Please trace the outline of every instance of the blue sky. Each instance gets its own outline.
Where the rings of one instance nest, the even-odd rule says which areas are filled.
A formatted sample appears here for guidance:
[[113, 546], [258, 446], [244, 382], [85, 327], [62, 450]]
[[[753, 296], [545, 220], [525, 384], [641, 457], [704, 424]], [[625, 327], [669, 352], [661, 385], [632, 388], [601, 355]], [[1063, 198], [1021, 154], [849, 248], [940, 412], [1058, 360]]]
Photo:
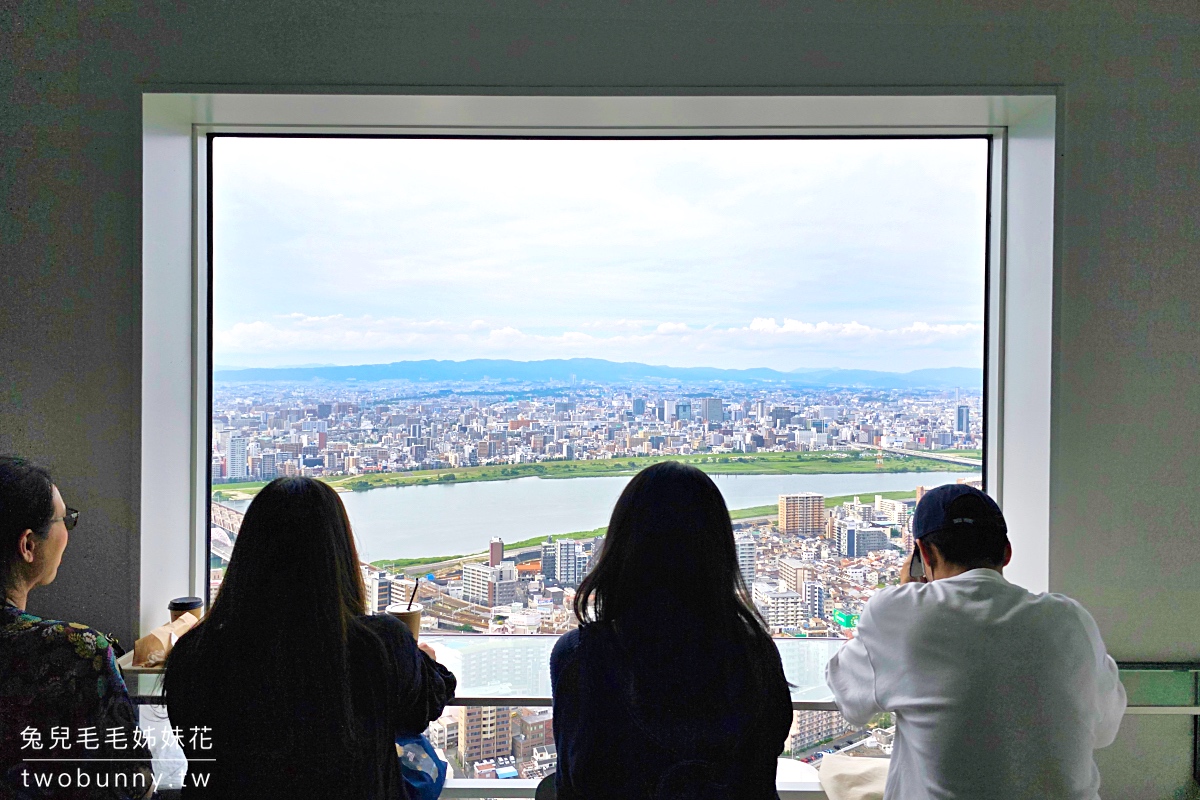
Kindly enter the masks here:
[[225, 367], [379, 363], [418, 359], [593, 357], [679, 366], [878, 369], [893, 371], [982, 364], [987, 145], [981, 140], [572, 140], [290, 139], [221, 137], [214, 142], [214, 363]]

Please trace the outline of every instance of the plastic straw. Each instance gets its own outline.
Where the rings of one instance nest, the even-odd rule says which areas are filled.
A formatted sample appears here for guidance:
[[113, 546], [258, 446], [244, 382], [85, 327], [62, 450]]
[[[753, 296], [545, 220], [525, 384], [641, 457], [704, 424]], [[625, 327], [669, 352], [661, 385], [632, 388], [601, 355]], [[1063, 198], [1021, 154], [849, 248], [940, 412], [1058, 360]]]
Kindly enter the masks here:
[[420, 577], [417, 577], [414, 583], [414, 587], [406, 610], [410, 610], [416, 594], [419, 585]]

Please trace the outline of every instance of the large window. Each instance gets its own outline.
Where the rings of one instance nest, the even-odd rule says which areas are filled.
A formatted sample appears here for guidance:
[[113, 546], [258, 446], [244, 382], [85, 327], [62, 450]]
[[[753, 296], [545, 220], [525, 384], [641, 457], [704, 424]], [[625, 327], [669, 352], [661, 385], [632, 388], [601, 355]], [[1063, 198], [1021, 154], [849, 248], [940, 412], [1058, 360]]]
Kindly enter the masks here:
[[895, 580], [919, 487], [982, 477], [989, 140], [983, 137], [902, 139], [720, 138], [666, 139], [330, 138], [211, 136], [212, 447], [211, 586], [218, 586], [242, 512], [259, 486], [279, 475], [313, 475], [344, 491], [377, 610], [409, 594], [418, 575], [430, 627], [479, 632], [563, 632], [574, 624], [569, 599], [598, 552], [611, 504], [631, 474], [657, 459], [678, 458], [709, 472], [725, 494], [737, 527], [746, 583], [777, 634], [844, 636], [871, 590]]
[[[558, 634], [574, 628], [573, 594], [600, 552], [612, 503], [634, 472], [661, 459], [680, 459], [711, 474], [730, 506], [744, 582], [778, 638], [845, 638], [874, 590], [896, 581], [911, 535], [911, 514], [922, 487], [983, 478], [990, 138], [324, 138], [214, 135], [209, 137], [211, 240], [210, 590], [217, 590], [244, 512], [258, 488], [277, 476], [308, 474], [341, 490], [356, 533], [372, 612], [417, 596], [427, 633]], [[546, 710], [517, 706], [456, 708], [429, 730], [466, 775], [536, 777], [553, 757]], [[506, 648], [431, 638], [462, 680], [495, 687], [543, 683], [548, 643]], [[802, 759], [860, 737], [834, 711], [799, 711], [787, 751]], [[829, 657], [810, 648], [803, 662]], [[479, 739], [473, 726], [501, 732]]]
[[[221, 189], [238, 188], [229, 180], [228, 160], [222, 161], [221, 143], [254, 136], [274, 136], [276, 144], [303, 131], [306, 136], [390, 136], [393, 142], [408, 142], [408, 156], [391, 162], [418, 160], [414, 145], [448, 135], [460, 138], [446, 141], [467, 141], [464, 137], [524, 137], [543, 140], [554, 137], [655, 137], [665, 133], [718, 142], [706, 137], [771, 136], [797, 145], [823, 144], [820, 139], [788, 137], [852, 135], [856, 144], [902, 145], [922, 141], [910, 137], [949, 137], [929, 140], [952, 144], [962, 136], [988, 137], [969, 140], [987, 155], [978, 162], [978, 169], [966, 165], [964, 173], [980, 176], [975, 185], [969, 177], [960, 186], [979, 186], [976, 199], [961, 194], [958, 211], [977, 211], [978, 227], [861, 225], [858, 236], [844, 236], [860, 253], [889, 256], [876, 260], [882, 266], [872, 277], [853, 273], [854, 261], [842, 263], [802, 288], [793, 279], [819, 260], [812, 253], [793, 246], [794, 275], [763, 276], [764, 264], [759, 253], [788, 251], [778, 239], [759, 236], [756, 242], [752, 226], [744, 226], [746, 255], [716, 292], [684, 267], [668, 281], [669, 293], [643, 282], [628, 290], [629, 304], [657, 296], [661, 305], [674, 300], [673, 312], [690, 303], [706, 311], [718, 310], [697, 321], [696, 317], [655, 316], [639, 319], [626, 315], [617, 319], [655, 322], [653, 333], [662, 334], [663, 321], [684, 325], [679, 331], [751, 328], [755, 333], [769, 333], [771, 319], [779, 334], [803, 331], [806, 322], [814, 332], [832, 333], [831, 325], [846, 327], [850, 321], [873, 331], [858, 332], [876, 336], [906, 328], [911, 335], [922, 327], [913, 322], [934, 328], [930, 333], [946, 335], [954, 328], [966, 336], [977, 330], [978, 344], [966, 348], [975, 359], [933, 359], [915, 367], [898, 336], [877, 341], [877, 353], [894, 357], [887, 364], [863, 363], [834, 357], [837, 344], [846, 340], [832, 338], [823, 359], [810, 352], [788, 364], [786, 359], [767, 359], [765, 350], [734, 366], [753, 370], [757, 366], [777, 371], [808, 370], [809, 377], [841, 369], [839, 382], [800, 386], [796, 378], [774, 382], [716, 380], [694, 390], [659, 374], [641, 376], [643, 384], [612, 392], [610, 400], [623, 400], [632, 414], [634, 401], [643, 398], [663, 436], [676, 435], [675, 421], [657, 418], [658, 401], [688, 401], [693, 410], [705, 398], [720, 400], [723, 426], [732, 436], [726, 453], [706, 441], [702, 451], [687, 441], [690, 453], [643, 452], [608, 460], [633, 462], [635, 467], [657, 457], [714, 458], [703, 467], [722, 474], [718, 478], [733, 509], [750, 515], [738, 519], [743, 567], [758, 582], [758, 603], [773, 620], [789, 677], [797, 687], [792, 699], [798, 711], [818, 712], [831, 706], [819, 675], [826, 648], [836, 647], [852, 625], [854, 604], [860, 604], [872, 589], [870, 569], [842, 575], [826, 565], [805, 563], [802, 545], [798, 571], [786, 549], [814, 537], [785, 525], [780, 531], [779, 516], [799, 526], [804, 510], [818, 504], [802, 497], [786, 499], [780, 516], [779, 495], [825, 491], [821, 504], [832, 511], [843, 530], [835, 530], [825, 546], [849, 546], [847, 521], [855, 523], [854, 549], [860, 545], [859, 518], [870, 514], [903, 512], [904, 501], [912, 497], [887, 498], [887, 491], [911, 494], [917, 485], [879, 486], [878, 479], [935, 477], [892, 471], [901, 456], [937, 460], [931, 471], [950, 471], [954, 480], [977, 477], [986, 464], [986, 488], [1001, 501], [1013, 530], [1017, 557], [1005, 574], [1033, 589], [1045, 589], [1047, 584], [1049, 353], [1050, 351], [1055, 98], [1023, 95], [972, 96], [953, 92], [938, 96], [805, 96], [803, 94], [770, 97], [424, 97], [410, 94], [357, 96], [208, 94], [208, 95], [145, 95], [146, 126], [143, 134], [144, 226], [143, 372], [155, 380], [142, 381], [141, 627], [159, 624], [165, 601], [182, 593], [184, 585], [201, 594], [217, 576], [236, 532], [239, 499], [233, 492], [252, 488], [225, 473], [211, 483], [215, 453], [219, 472], [228, 469], [228, 446], [221, 438], [245, 440], [247, 465], [252, 470], [270, 432], [245, 419], [254, 416], [255, 402], [270, 406], [261, 389], [279, 392], [278, 381], [226, 380], [219, 368], [214, 376], [215, 366], [242, 368], [302, 367], [315, 365], [357, 366], [425, 358], [430, 360], [502, 359], [504, 356], [456, 350], [448, 356], [431, 353], [427, 357], [416, 350], [380, 358], [362, 352], [329, 353], [271, 361], [231, 356], [219, 339], [240, 321], [259, 329], [272, 322], [282, 330], [288, 323], [268, 303], [277, 288], [290, 288], [299, 282], [299, 270], [318, 251], [316, 237], [302, 242], [293, 237], [287, 249], [301, 256], [293, 259], [297, 272], [279, 279], [274, 286], [253, 282], [253, 269], [267, 265], [265, 257], [248, 264], [244, 246], [227, 247], [230, 243], [251, 245], [273, 235], [269, 225], [247, 230], [239, 243], [227, 235], [222, 239], [222, 199], [235, 201], [227, 218], [249, 210], [263, 199]], [[445, 565], [412, 564], [412, 573], [434, 574], [436, 587], [422, 586], [422, 600], [430, 602], [429, 624], [437, 625], [443, 635], [427, 631], [426, 638], [448, 662], [455, 662], [456, 650], [461, 662], [459, 702], [468, 706], [490, 702], [497, 708], [510, 708], [510, 729], [520, 725], [514, 714], [539, 725], [535, 711], [550, 700], [539, 683], [546, 677], [532, 663], [502, 655], [512, 648], [546, 648], [553, 637], [471, 636], [453, 631], [455, 619], [444, 620], [446, 611], [468, 612], [458, 615], [472, 630], [521, 631], [533, 620], [542, 631], [543, 617], [528, 613], [553, 608], [560, 589], [565, 601], [571, 589], [556, 578], [543, 580], [540, 595], [536, 591], [514, 606], [467, 602], [457, 607], [447, 601], [438, 608], [437, 592], [452, 601], [460, 585], [453, 574], [465, 568], [459, 558]], [[849, 412], [856, 409], [854, 400], [870, 393], [925, 392], [927, 401], [939, 401], [944, 405], [937, 414], [931, 405], [911, 397], [911, 443], [898, 436], [897, 448], [880, 443], [840, 442], [843, 428], [849, 437], [854, 428]], [[733, 495], [729, 485], [747, 486], [771, 476], [765, 473], [767, 455], [857, 459], [861, 472], [837, 475], [833, 478], [870, 480], [873, 486], [814, 487], [810, 484], [771, 489], [771, 496]], [[807, 219], [802, 242], [813, 245], [836, 228], [835, 209], [850, 210], [846, 218], [863, 222], [862, 208], [846, 199], [852, 191], [852, 178], [872, 171], [884, 177], [890, 169], [887, 158], [876, 158], [871, 165], [847, 157], [824, 159], [842, 166], [842, 185], [832, 181], [832, 191], [821, 194], [815, 214], [776, 215], [779, 230], [795, 230]], [[944, 170], [936, 168], [910, 173], [901, 181], [907, 192], [859, 191], [857, 200], [891, 197], [896, 218], [932, 220], [953, 194]], [[487, 530], [478, 531], [479, 552], [488, 549], [494, 534], [505, 540], [497, 561], [517, 560], [519, 585], [537, 560], [539, 570], [550, 565], [539, 545], [534, 552], [522, 549], [515, 535], [496, 526], [524, 515], [525, 529], [534, 529], [541, 539], [544, 509], [535, 502], [502, 509], [488, 520]], [[912, 372], [926, 368], [983, 366], [986, 373], [981, 392], [962, 381], [963, 385], [878, 387], [863, 379], [863, 372]], [[403, 317], [406, 312], [399, 303], [406, 301], [428, 314], [427, 319], [479, 321], [496, 326], [511, 309], [503, 279], [490, 282], [492, 292], [478, 305], [479, 313], [454, 317], [449, 312], [464, 305], [435, 298], [434, 313], [416, 304], [415, 296], [400, 297], [390, 318]], [[816, 749], [827, 749], [845, 740], [837, 718], [821, 714], [797, 714], [789, 746], [794, 757], [810, 758]], [[600, 295], [585, 293], [581, 304], [576, 281], [594, 278], [578, 257], [563, 269], [559, 294], [542, 307], [550, 311], [573, 310], [582, 324], [602, 305]], [[924, 448], [942, 441], [928, 437], [921, 441], [920, 427], [933, 417], [944, 423], [952, 412], [951, 433], [959, 418], [959, 405], [967, 406], [966, 419], [978, 441], [986, 425], [986, 448], [980, 443], [982, 459], [969, 452], [970, 445], [953, 441], [949, 453]], [[912, 257], [918, 247], [948, 245], [959, 232], [977, 237], [962, 251], [966, 259], [947, 259], [948, 269], [931, 278], [931, 272], [911, 269], [914, 259], [895, 257], [907, 249]], [[476, 477], [469, 485], [464, 478], [469, 463], [419, 475], [419, 470], [404, 471], [418, 485], [404, 488], [458, 490], [501, 483]], [[798, 575], [826, 585], [824, 629], [831, 638], [814, 638], [819, 632], [804, 598], [787, 597], [787, 587]], [[373, 601], [379, 604], [411, 590], [411, 578], [402, 568], [365, 568], [375, 582]], [[222, 281], [243, 281], [241, 302], [262, 298], [266, 303], [257, 313], [239, 319], [226, 314], [221, 303]], [[350, 270], [365, 263], [357, 254], [326, 268], [318, 284], [329, 297], [355, 283]], [[298, 438], [304, 431], [304, 418], [311, 416], [310, 427], [323, 405], [306, 391], [320, 387], [306, 375], [288, 399], [287, 408], [304, 412], [298, 422]], [[283, 192], [277, 205], [281, 218], [301, 206], [305, 188], [311, 189], [303, 164], [314, 159], [295, 160], [284, 167], [294, 173], [293, 196]], [[711, 359], [712, 348], [695, 350], [706, 358], [677, 362], [645, 352], [626, 359], [651, 366], [712, 365], [724, 369], [730, 363]], [[864, 297], [895, 295], [897, 308], [910, 303], [910, 320], [884, 319], [877, 305], [867, 308]], [[792, 438], [829, 434], [832, 441], [809, 442], [793, 451], [786, 448], [789, 423], [772, 418], [772, 410], [793, 411], [792, 418], [801, 417], [791, 428]], [[508, 469], [507, 486], [521, 487], [533, 482], [512, 470], [554, 466], [546, 459], [532, 464], [482, 464], [483, 469]], [[368, 547], [366, 517], [353, 510], [364, 558], [379, 562], [405, 556], [381, 556]], [[797, 474], [793, 465], [774, 476], [786, 480], [829, 478], [828, 463], [811, 464], [817, 471]], [[351, 480], [370, 483], [400, 476], [389, 462], [388, 474], [322, 475], [328, 481]], [[347, 499], [383, 499], [391, 489], [342, 486]], [[774, 210], [796, 209], [805, 192], [820, 193], [802, 182], [793, 183], [794, 197], [783, 197]], [[432, 387], [428, 375], [424, 386], [435, 390], [424, 400], [428, 410], [445, 412], [446, 386]], [[446, 752], [465, 772], [488, 774], [489, 767], [511, 775], [508, 766], [464, 763], [457, 753]], [[567, 533], [590, 534], [605, 523], [611, 497], [599, 503], [596, 520]], [[581, 255], [603, 255], [602, 249], [622, 242], [618, 225]], [[612, 473], [580, 474], [556, 482], [581, 487], [586, 479], [628, 478], [611, 465]], [[741, 410], [743, 430], [753, 428], [741, 451], [734, 451], [734, 407]], [[563, 378], [544, 402], [571, 403], [570, 373]], [[508, 400], [512, 385], [500, 386], [501, 377], [486, 374], [493, 399]], [[457, 717], [451, 712], [442, 722], [447, 746], [461, 751], [462, 742], [450, 735]], [[761, 446], [753, 435], [784, 432], [774, 443], [785, 447], [775, 453], [768, 452], [767, 440]], [[956, 268], [978, 283], [966, 291], [947, 279]], [[505, 576], [489, 569], [474, 569], [476, 580], [500, 584]], [[510, 326], [518, 331], [552, 337], [553, 331], [523, 326], [525, 317]], [[763, 305], [746, 313], [748, 306], [741, 302], [754, 286]], [[440, 547], [408, 556], [417, 559], [460, 553]], [[407, 401], [417, 417], [424, 413], [418, 397], [395, 397], [384, 400]], [[441, 527], [426, 523], [422, 535], [436, 546]], [[495, 670], [515, 669], [508, 686], [497, 686]], [[949, 295], [962, 302], [963, 311], [947, 313], [942, 304]], [[536, 775], [542, 761], [528, 758], [515, 766]], [[262, 176], [267, 165], [244, 162], [247, 177]], [[530, 362], [551, 360], [534, 352], [516, 355], [509, 360]], [[312, 223], [292, 214], [295, 230], [319, 231]], [[519, 205], [508, 195], [493, 206], [517, 213]], [[595, 381], [576, 369], [573, 373], [579, 391]], [[890, 529], [893, 526], [864, 525], [864, 528], [888, 527], [888, 549], [903, 543]], [[643, 262], [649, 267], [666, 263], [647, 248]], [[319, 307], [309, 311], [285, 310], [284, 314], [303, 313], [306, 318], [330, 314]], [[601, 466], [598, 459], [573, 459], [572, 468]], [[463, 405], [479, 413], [489, 398], [485, 391], [472, 398], [481, 405]], [[865, 530], [860, 542], [867, 546], [878, 544], [877, 532]], [[360, 405], [359, 431], [362, 431], [362, 415], [379, 415], [377, 407]], [[835, 559], [843, 574], [858, 565], [852, 559]], [[370, 172], [384, 175], [387, 160], [372, 161]], [[859, 492], [860, 503], [840, 503], [843, 493]], [[735, 219], [736, 203], [725, 203], [723, 219]], [[358, 396], [337, 401], [350, 404], [370, 394], [359, 387]], [[846, 409], [848, 417], [826, 417], [824, 411]], [[230, 417], [247, 424], [237, 437]], [[724, 296], [705, 304], [702, 290]], [[252, 346], [262, 354], [268, 351], [264, 338]], [[330, 192], [329, 207], [347, 199]], [[360, 284], [360, 298], [368, 298], [370, 284]], [[747, 140], [719, 139], [721, 145], [735, 145]], [[926, 294], [915, 299], [903, 293], [919, 289]], [[855, 376], [846, 373], [858, 362], [863, 370]], [[470, 242], [461, 226], [457, 235], [464, 245]], [[357, 316], [386, 315], [363, 308]], [[484, 561], [478, 554], [461, 553], [467, 560]], [[874, 502], [875, 494], [901, 503]], [[563, 357], [586, 357], [588, 353], [564, 352]], [[574, 445], [583, 437], [569, 435], [565, 442]], [[513, 184], [522, 185], [532, 179], [523, 174]], [[432, 482], [451, 471], [455, 479]], [[865, 432], [884, 433], [883, 423]], [[551, 541], [550, 554], [558, 556], [557, 542]], [[886, 233], [897, 247], [884, 247]], [[574, 210], [566, 202], [554, 212]], [[614, 360], [603, 352], [593, 356], [600, 359]], [[493, 413], [497, 422], [514, 422]], [[213, 503], [212, 491], [224, 493]], [[512, 752], [518, 752], [517, 739], [513, 737]], [[497, 585], [504, 600], [507, 587]], [[240, 461], [240, 442], [233, 443]], [[512, 398], [532, 404], [534, 398]], [[892, 402], [893, 398], [881, 397], [876, 402]], [[820, 556], [819, 545], [808, 548]], [[783, 335], [768, 342], [785, 342]], [[586, 547], [587, 537], [575, 541]], [[408, 498], [431, 497], [432, 492]]]

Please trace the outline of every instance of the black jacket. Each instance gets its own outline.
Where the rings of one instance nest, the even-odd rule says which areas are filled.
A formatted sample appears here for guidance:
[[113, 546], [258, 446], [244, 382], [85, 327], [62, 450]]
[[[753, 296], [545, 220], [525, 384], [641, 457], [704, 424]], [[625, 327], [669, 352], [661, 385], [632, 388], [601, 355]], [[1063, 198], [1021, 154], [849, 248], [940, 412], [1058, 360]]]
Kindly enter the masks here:
[[[183, 730], [183, 748], [189, 759], [189, 775], [184, 784], [183, 797], [370, 798], [374, 800], [408, 797], [400, 775], [394, 742], [397, 734], [419, 734], [442, 713], [457, 684], [452, 674], [420, 651], [405, 624], [387, 615], [360, 617], [364, 625], [350, 636], [351, 695], [357, 724], [354, 731], [331, 735], [322, 729], [322, 718], [302, 699], [293, 705], [260, 695], [252, 686], [239, 686], [222, 673], [222, 664], [200, 664], [189, 647], [190, 632], [178, 641], [169, 664], [168, 711], [172, 725]], [[339, 754], [348, 734], [355, 736], [354, 759]], [[200, 725], [210, 729], [208, 740], [192, 740], [192, 730]], [[208, 787], [198, 787], [196, 775], [208, 775]], [[377, 642], [382, 642], [387, 655], [381, 663]]]
[[705, 800], [709, 798], [759, 800], [777, 797], [775, 786], [777, 762], [792, 724], [791, 699], [777, 651], [771, 650], [772, 663], [762, 665], [763, 680], [756, 680], [749, 670], [732, 666], [748, 663], [747, 643], [715, 635], [697, 652], [670, 654], [670, 640], [659, 639], [657, 647], [644, 648], [636, 636], [622, 638], [606, 623], [591, 623], [560, 638], [551, 657], [554, 723], [558, 762], [556, 784], [560, 800], [619, 798], [623, 800]]

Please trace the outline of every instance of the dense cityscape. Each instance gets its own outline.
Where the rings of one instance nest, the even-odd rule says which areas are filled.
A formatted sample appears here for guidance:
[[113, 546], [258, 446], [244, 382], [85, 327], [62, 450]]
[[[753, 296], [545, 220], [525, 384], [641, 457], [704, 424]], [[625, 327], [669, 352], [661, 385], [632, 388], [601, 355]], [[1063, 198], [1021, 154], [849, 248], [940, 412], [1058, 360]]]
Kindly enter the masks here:
[[[211, 589], [216, 592], [242, 516], [223, 502], [247, 494], [275, 476], [302, 475], [324, 478], [341, 491], [368, 490], [370, 477], [421, 475], [421, 482], [472, 479], [471, 468], [500, 467], [479, 479], [498, 479], [520, 464], [559, 469], [627, 459], [638, 468], [647, 457], [701, 457], [710, 471], [749, 460], [748, 454], [824, 454], [834, 469], [905, 469], [895, 460], [918, 456], [944, 459], [959, 467], [979, 463], [983, 431], [978, 392], [921, 390], [803, 390], [727, 385], [694, 392], [683, 386], [528, 385], [499, 387], [485, 383], [441, 387], [390, 385], [324, 387], [269, 384], [215, 386], [213, 412]], [[911, 547], [911, 515], [922, 488], [917, 491], [830, 499], [814, 492], [782, 494], [775, 506], [732, 511], [739, 565], [750, 596], [776, 638], [844, 638], [851, 635], [865, 601], [879, 588], [897, 582], [905, 551]], [[501, 634], [562, 634], [579, 624], [571, 608], [577, 586], [594, 562], [604, 539], [599, 535], [507, 544], [498, 538], [481, 536], [477, 555], [362, 565], [372, 613], [415, 597], [424, 605], [423, 630]], [[426, 732], [460, 776], [537, 778], [555, 771], [551, 712], [546, 708], [454, 706]], [[520, 651], [513, 650], [500, 668], [487, 648], [433, 645], [468, 685], [511, 683], [513, 670], [541, 674], [542, 664], [514, 665]], [[796, 711], [786, 753], [810, 759], [823, 747], [861, 739], [834, 711]], [[527, 694], [549, 694], [541, 685]]]
[[852, 392], [738, 391], [693, 395], [678, 388], [667, 396], [660, 387], [581, 387], [505, 386], [502, 394], [487, 385], [455, 386], [456, 392], [433, 398], [397, 399], [403, 389], [385, 386], [369, 389], [345, 388], [320, 395], [301, 387], [250, 392], [251, 386], [220, 389], [214, 399], [212, 483], [269, 480], [282, 475], [337, 476], [486, 465], [599, 460], [632, 456], [827, 451], [859, 445], [919, 451], [965, 449], [975, 452], [982, 440], [978, 396], [947, 397], [945, 392], [866, 390]]

